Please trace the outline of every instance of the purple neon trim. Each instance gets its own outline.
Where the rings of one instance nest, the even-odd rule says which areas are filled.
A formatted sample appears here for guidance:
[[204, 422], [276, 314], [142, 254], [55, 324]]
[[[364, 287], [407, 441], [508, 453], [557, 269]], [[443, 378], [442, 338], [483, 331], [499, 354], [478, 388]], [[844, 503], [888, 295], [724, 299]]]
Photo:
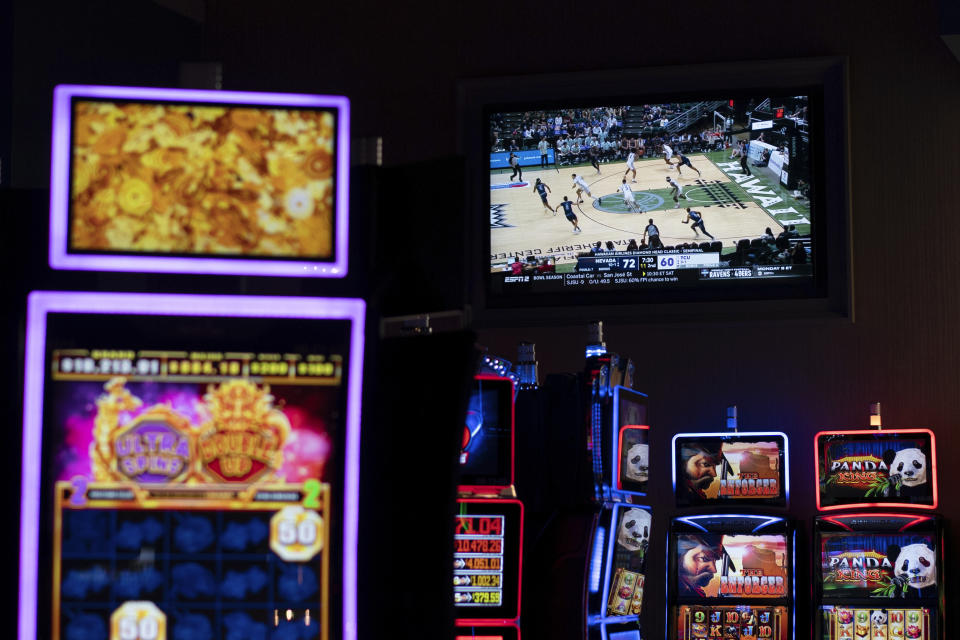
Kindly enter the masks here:
[[[350, 108], [349, 99], [344, 96], [128, 87], [58, 85], [54, 91], [51, 159], [49, 265], [55, 269], [234, 275], [339, 278], [345, 277], [348, 269], [349, 213], [349, 138]], [[338, 109], [335, 233], [336, 260], [331, 262], [232, 259], [224, 258], [87, 254], [69, 254], [68, 237], [71, 100], [74, 96], [86, 98], [204, 102], [290, 107], [325, 107]]]
[[357, 584], [357, 547], [359, 492], [359, 455], [365, 315], [365, 302], [361, 299], [247, 296], [105, 293], [36, 291], [29, 294], [27, 314], [24, 398], [19, 581], [18, 640], [36, 640], [36, 629], [40, 515], [39, 510], [43, 396], [47, 314], [52, 312], [73, 313], [237, 317], [308, 318], [336, 320], [349, 320], [351, 324], [346, 433], [343, 541], [343, 621], [342, 638], [356, 640]]

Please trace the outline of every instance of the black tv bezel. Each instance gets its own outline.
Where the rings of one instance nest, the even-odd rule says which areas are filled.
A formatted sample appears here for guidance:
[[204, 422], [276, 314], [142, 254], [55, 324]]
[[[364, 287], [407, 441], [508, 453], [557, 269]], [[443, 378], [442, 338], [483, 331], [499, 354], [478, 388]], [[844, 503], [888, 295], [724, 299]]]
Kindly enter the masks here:
[[[466, 80], [459, 87], [461, 126], [460, 152], [465, 155], [467, 180], [465, 230], [468, 266], [468, 300], [477, 326], [510, 326], [584, 322], [599, 317], [644, 322], [695, 320], [732, 321], [761, 318], [827, 318], [853, 320], [848, 161], [847, 63], [844, 57], [828, 57], [565, 73]], [[668, 291], [634, 290], [557, 292], [508, 295], [492, 293], [489, 264], [489, 192], [488, 113], [509, 106], [517, 110], [559, 102], [582, 105], [644, 101], [659, 96], [773, 94], [789, 95], [799, 89], [822, 98], [822, 126], [810, 134], [816, 137], [811, 167], [815, 173], [815, 257], [813, 281], [757, 283], [706, 290], [702, 287]], [[624, 97], [624, 86], [644, 87]], [[521, 313], [535, 308], [547, 313]]]

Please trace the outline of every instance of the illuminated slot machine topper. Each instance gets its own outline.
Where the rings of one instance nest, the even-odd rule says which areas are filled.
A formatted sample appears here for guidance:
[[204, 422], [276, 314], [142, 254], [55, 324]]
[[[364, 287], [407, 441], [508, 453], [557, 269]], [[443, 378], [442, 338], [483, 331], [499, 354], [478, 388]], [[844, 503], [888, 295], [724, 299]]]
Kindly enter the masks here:
[[178, 638], [284, 637], [316, 640], [355, 639], [359, 428], [365, 306], [362, 300], [236, 296], [36, 292], [29, 297], [26, 357], [20, 567], [19, 640], [93, 638], [116, 640], [159, 640]]
[[461, 440], [459, 489], [462, 494], [479, 494], [496, 495], [514, 485], [514, 387], [512, 379], [493, 376], [476, 376], [470, 397]]
[[458, 626], [468, 626], [473, 623], [514, 621], [519, 617], [522, 567], [523, 505], [519, 500], [494, 500], [460, 499], [454, 522], [455, 551], [453, 560], [454, 604]]
[[817, 478], [817, 506], [819, 510], [828, 511], [849, 508], [875, 507], [894, 508], [935, 509], [937, 505], [936, 450], [934, 433], [927, 429], [886, 429], [880, 430], [828, 431], [818, 433], [815, 437]]
[[60, 85], [54, 91], [50, 200], [50, 266], [55, 269], [338, 278], [347, 274], [349, 191], [349, 100], [339, 96], [131, 87]]
[[673, 481], [677, 507], [714, 506], [729, 508], [738, 508], [744, 505], [787, 506], [789, 499], [789, 461], [787, 436], [781, 432], [731, 432], [727, 433], [680, 433], [673, 437]]
[[649, 507], [620, 503], [602, 507], [593, 536], [593, 547], [587, 579], [587, 638], [592, 639], [616, 637], [610, 634], [619, 634], [624, 638], [640, 638], [640, 618], [643, 607], [643, 599], [648, 577], [647, 565], [650, 554], [650, 542], [652, 531], [652, 519]]
[[709, 638], [731, 638], [755, 640], [789, 640], [794, 638], [795, 536], [793, 526], [783, 518], [750, 515], [718, 514], [674, 518], [671, 523], [668, 554], [669, 602], [668, 614], [669, 638], [680, 640], [705, 640]]
[[612, 450], [611, 468], [613, 476], [612, 488], [616, 491], [641, 496], [646, 496], [649, 477], [649, 428], [647, 424], [647, 395], [622, 386], [614, 387], [612, 429]]
[[944, 552], [942, 522], [938, 516], [896, 513], [857, 513], [816, 517], [814, 529], [814, 548], [820, 553], [819, 570], [815, 575], [814, 587], [819, 609], [814, 637], [818, 640], [936, 640], [943, 637], [944, 593]]

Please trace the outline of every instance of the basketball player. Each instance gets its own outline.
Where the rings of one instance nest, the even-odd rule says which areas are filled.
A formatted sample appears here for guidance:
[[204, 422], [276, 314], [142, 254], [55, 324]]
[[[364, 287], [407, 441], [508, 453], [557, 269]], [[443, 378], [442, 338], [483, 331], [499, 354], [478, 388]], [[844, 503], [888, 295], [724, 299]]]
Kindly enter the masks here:
[[588, 153], [590, 160], [592, 166], [596, 169], [597, 175], [601, 175], [600, 167], [599, 162], [599, 150], [597, 146], [593, 144], [590, 148]]
[[660, 249], [664, 247], [659, 237], [659, 230], [653, 222], [653, 219], [649, 219], [648, 224], [644, 231], [642, 242], [646, 242], [649, 237], [649, 247], [652, 249]]
[[626, 179], [624, 177], [620, 190], [622, 192], [624, 201], [630, 210], [635, 212], [638, 210], [633, 192], [631, 188], [627, 183]]
[[682, 176], [681, 167], [683, 165], [685, 165], [697, 172], [699, 178], [701, 176], [701, 172], [696, 168], [692, 164], [689, 158], [679, 151], [677, 154], [678, 160], [676, 167], [678, 174]]
[[573, 207], [574, 203], [568, 200], [567, 196], [564, 196], [563, 201], [556, 209], [557, 211], [561, 208], [563, 208], [567, 219], [573, 225], [575, 234], [582, 232], [578, 225], [578, 220], [573, 211]]
[[688, 221], [693, 220], [691, 227], [694, 230], [696, 237], [700, 237], [697, 228], [703, 231], [704, 235], [708, 236], [712, 241], [716, 238], [707, 232], [704, 225], [702, 214], [696, 211], [692, 211], [688, 206], [686, 209], [687, 213], [687, 217], [682, 221], [683, 225], [688, 223]]
[[635, 157], [635, 153], [632, 149], [628, 155], [626, 160], [627, 168], [624, 174], [624, 179], [631, 170], [633, 174], [631, 182], [636, 184], [636, 170], [634, 164]]
[[584, 191], [589, 197], [593, 196], [581, 175], [579, 178], [576, 174], [572, 174], [573, 182], [572, 189], [576, 189], [576, 194], [578, 199], [577, 204], [583, 203], [582, 194]]
[[673, 165], [670, 161], [673, 155], [673, 151], [671, 147], [667, 144], [663, 143], [662, 147], [665, 161], [669, 165]]
[[[549, 186], [542, 182], [538, 177], [535, 184], [534, 191], [539, 194], [544, 207], [546, 211], [553, 211], [553, 208], [549, 205], [548, 198], [548, 193], [551, 192]], [[556, 214], [555, 210], [553, 214]]]
[[676, 182], [669, 176], [665, 180], [672, 186], [672, 190], [670, 195], [676, 204], [679, 204], [679, 198], [687, 199], [687, 196], [683, 195], [683, 187]]

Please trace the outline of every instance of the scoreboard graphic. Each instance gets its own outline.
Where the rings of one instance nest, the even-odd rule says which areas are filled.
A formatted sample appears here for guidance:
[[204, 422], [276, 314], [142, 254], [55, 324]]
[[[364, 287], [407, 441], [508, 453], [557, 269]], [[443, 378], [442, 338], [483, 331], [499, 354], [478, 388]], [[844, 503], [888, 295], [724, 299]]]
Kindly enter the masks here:
[[[29, 486], [35, 487], [43, 524], [34, 532], [37, 552], [30, 565], [30, 527], [22, 537], [21, 588], [26, 593], [33, 568], [33, 631], [29, 627], [30, 599], [21, 600], [20, 638], [139, 640], [242, 638], [317, 640], [354, 636], [343, 627], [355, 602], [344, 583], [355, 579], [355, 559], [347, 556], [344, 539], [355, 539], [344, 505], [344, 472], [351, 463], [345, 451], [345, 387], [359, 382], [348, 362], [354, 351], [350, 323], [340, 319], [327, 325], [294, 317], [266, 319], [235, 316], [216, 318], [175, 317], [176, 304], [202, 312], [205, 300], [220, 302], [228, 297], [162, 296], [171, 299], [174, 313], [155, 318], [148, 314], [68, 313], [48, 315], [43, 359], [28, 351], [28, 386], [32, 363], [43, 362], [43, 394], [27, 392], [27, 405], [42, 396], [42, 451], [35, 452], [44, 470], [33, 486], [25, 468], [24, 504]], [[290, 339], [308, 325], [316, 329], [310, 340]], [[30, 456], [30, 438], [25, 437], [25, 460]], [[109, 298], [128, 298], [134, 294], [105, 294]], [[86, 294], [46, 294], [83, 298]]]

